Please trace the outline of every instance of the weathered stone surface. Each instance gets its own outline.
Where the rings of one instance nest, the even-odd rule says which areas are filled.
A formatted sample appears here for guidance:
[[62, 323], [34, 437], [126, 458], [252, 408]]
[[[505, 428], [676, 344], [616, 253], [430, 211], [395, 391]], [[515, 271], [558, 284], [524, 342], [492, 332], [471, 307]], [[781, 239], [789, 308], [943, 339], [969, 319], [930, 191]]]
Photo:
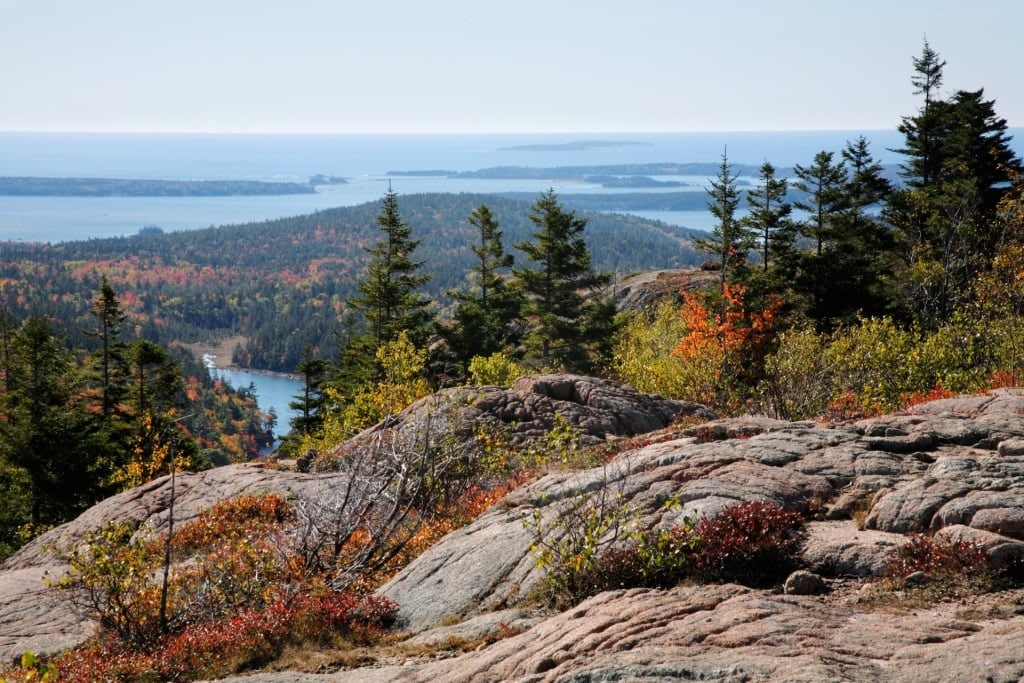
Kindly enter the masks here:
[[639, 435], [666, 427], [679, 417], [688, 416], [703, 419], [714, 419], [714, 413], [702, 405], [640, 393], [628, 386], [609, 380], [565, 374], [524, 376], [510, 389], [498, 387], [455, 387], [422, 399], [386, 423], [373, 427], [355, 439], [366, 439], [384, 428], [397, 432], [419, 429], [428, 417], [436, 423], [435, 429], [451, 435], [465, 448], [471, 447], [474, 426], [486, 424], [507, 426], [513, 445], [523, 445], [529, 440], [543, 437], [551, 428], [558, 414], [579, 431], [586, 446], [600, 443], [611, 437]]
[[862, 577], [877, 577], [883, 575], [888, 558], [904, 540], [904, 535], [872, 530], [858, 529], [853, 521], [849, 520], [812, 522], [808, 527], [808, 536], [802, 552], [802, 560], [810, 568], [821, 574], [829, 576]]
[[797, 570], [790, 574], [786, 579], [783, 586], [784, 593], [788, 595], [816, 595], [825, 592], [826, 585], [823, 579], [818, 575], [812, 572], [805, 570]]
[[[827, 681], [874, 681], [899, 683], [915, 681], [1017, 681], [1024, 672], [1024, 617], [967, 621], [957, 617], [958, 605], [941, 605], [934, 609], [896, 615], [886, 611], [866, 612], [811, 596], [791, 596], [752, 591], [732, 584], [659, 591], [642, 590], [605, 592], [570, 610], [544, 620], [526, 632], [454, 658], [422, 664], [415, 662], [322, 675], [262, 674], [236, 679], [240, 683], [341, 683], [395, 681], [406, 683], [459, 682], [650, 681], [695, 680], [739, 682], [762, 681], [814, 682]], [[1002, 598], [1021, 600], [1020, 593]]]
[[706, 287], [718, 279], [717, 274], [697, 269], [681, 269], [644, 272], [628, 276], [617, 282], [615, 288], [615, 300], [618, 311], [636, 311], [649, 310], [663, 300], [678, 300], [680, 292]]
[[[833, 426], [750, 418], [717, 421], [662, 433], [653, 444], [628, 448], [607, 465], [583, 472], [554, 472], [514, 492], [472, 524], [443, 538], [380, 590], [400, 603], [400, 616], [415, 645], [491, 638], [514, 623], [528, 631], [441, 661], [389, 661], [375, 667], [330, 674], [259, 674], [238, 680], [252, 683], [372, 681], [579, 681], [696, 679], [728, 681], [919, 680], [1016, 680], [1024, 676], [1024, 589], [975, 598], [968, 604], [941, 603], [911, 612], [874, 611], [849, 596], [849, 586], [876, 579], [906, 532], [924, 531], [983, 544], [999, 567], [1024, 557], [1024, 458], [1016, 444], [1024, 438], [1024, 392], [1000, 391], [985, 396], [946, 400], [918, 406], [904, 414]], [[555, 533], [570, 501], [603, 487], [637, 511], [636, 524], [648, 527], [672, 525], [684, 515], [712, 514], [736, 501], [765, 499], [814, 514], [801, 557], [804, 568], [822, 577], [831, 590], [821, 595], [789, 595], [728, 585], [687, 587], [668, 591], [622, 591], [603, 593], [564, 613], [546, 616], [532, 611], [525, 598], [542, 578], [529, 551], [534, 514]], [[512, 391], [489, 388], [426, 400], [389, 426], [401, 430], [431, 411], [463, 410], [460, 419], [502, 421], [522, 439], [543, 432], [556, 411], [566, 414], [596, 442], [611, 432], [628, 435], [637, 413], [671, 411], [671, 404], [624, 398], [628, 392], [599, 381], [560, 375], [529, 379]], [[120, 503], [100, 506], [60, 533], [71, 539], [89, 524], [119, 514], [160, 526], [166, 482], [124, 496]], [[7, 656], [29, 640], [1, 639], [19, 630], [9, 578], [43, 566], [39, 548], [29, 547], [0, 572], [0, 654]], [[227, 497], [240, 485], [249, 490], [262, 485], [253, 467], [207, 475], [209, 495]], [[50, 627], [50, 639], [75, 642], [74, 629]], [[297, 487], [316, 475], [292, 474], [273, 485]], [[37, 594], [33, 600], [46, 606], [50, 598]]]

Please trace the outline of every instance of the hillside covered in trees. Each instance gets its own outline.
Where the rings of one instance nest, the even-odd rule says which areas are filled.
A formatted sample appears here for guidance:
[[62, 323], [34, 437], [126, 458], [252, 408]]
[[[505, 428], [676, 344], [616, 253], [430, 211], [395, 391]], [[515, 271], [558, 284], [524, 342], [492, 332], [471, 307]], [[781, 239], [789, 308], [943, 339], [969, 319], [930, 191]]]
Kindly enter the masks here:
[[[125, 524], [97, 530], [64, 558], [77, 572], [66, 580], [90, 597], [104, 637], [71, 654], [65, 669], [101, 680], [113, 671], [155, 670], [194, 680], [266, 663], [295, 638], [336, 644], [339, 632], [378, 639], [397, 609], [366, 595], [433, 542], [478, 515], [509, 491], [552, 470], [585, 469], [592, 477], [576, 496], [555, 477], [556, 495], [527, 495], [536, 514], [504, 521], [533, 536], [524, 549], [544, 573], [544, 590], [532, 598], [559, 609], [606, 588], [677, 584], [710, 561], [725, 569], [744, 556], [757, 560], [739, 574], [707, 570], [707, 580], [778, 584], [761, 558], [780, 560], [778, 539], [802, 542], [803, 515], [833, 504], [848, 519], [895, 492], [899, 510], [944, 488], [931, 473], [903, 490], [882, 480], [905, 466], [916, 476], [934, 464], [960, 493], [969, 472], [988, 502], [1008, 477], [1001, 464], [1020, 455], [1019, 430], [992, 423], [983, 434], [943, 415], [934, 430], [915, 415], [840, 429], [798, 428], [816, 462], [792, 466], [794, 478], [820, 477], [827, 487], [809, 487], [797, 511], [751, 503], [632, 538], [614, 531], [630, 517], [603, 469], [623, 442], [581, 451], [581, 431], [561, 414], [549, 418], [535, 446], [514, 442], [508, 432], [523, 411], [465, 429], [465, 442], [431, 442], [438, 402], [417, 402], [424, 419], [403, 431], [396, 415], [443, 385], [470, 383], [491, 392], [523, 375], [549, 371], [606, 375], [646, 392], [708, 405], [718, 413], [843, 422], [937, 398], [1024, 382], [1024, 168], [1010, 145], [1006, 122], [980, 89], [943, 92], [943, 59], [925, 42], [910, 79], [921, 106], [898, 124], [904, 139], [898, 183], [886, 176], [863, 137], [819, 153], [784, 176], [767, 160], [746, 187], [724, 153], [705, 196], [716, 227], [692, 239], [671, 227], [630, 218], [576, 214], [549, 191], [528, 204], [491, 196], [385, 195], [380, 203], [255, 225], [51, 246], [3, 245], [0, 475], [11, 492], [0, 509], [0, 541], [10, 548], [71, 515], [104, 492], [175, 469], [179, 456], [203, 455], [187, 424], [196, 401], [166, 351], [153, 341], [245, 333], [237, 358], [253, 365], [299, 370], [304, 386], [288, 448], [298, 469], [343, 481], [323, 500], [293, 509], [283, 497], [248, 497], [214, 508], [183, 529], [176, 552], [204, 556], [172, 570], [171, 530], [156, 544]], [[615, 272], [686, 265], [712, 259], [715, 285], [623, 318], [610, 302]], [[739, 495], [733, 465], [763, 475], [802, 457], [774, 434], [746, 448], [723, 446], [723, 499], [765, 491], [746, 480]], [[897, 570], [901, 591], [931, 583], [942, 558], [978, 558], [955, 573], [979, 575], [988, 558], [972, 545], [943, 545], [923, 534], [910, 542], [927, 552]], [[709, 442], [752, 435], [737, 423], [682, 427], [695, 458], [656, 451], [652, 465], [708, 468]], [[677, 471], [655, 490], [651, 505], [675, 516], [698, 474]], [[553, 397], [587, 393], [562, 376], [539, 381]], [[1015, 501], [958, 506], [955, 519], [991, 504], [1015, 515]], [[302, 531], [297, 553], [282, 554], [284, 528]], [[938, 522], [923, 517], [898, 530], [932, 530]], [[751, 531], [765, 521], [785, 527], [777, 537]], [[869, 473], [857, 499], [848, 498], [851, 481]], [[564, 515], [547, 527], [541, 508], [558, 508]], [[971, 453], [951, 458], [939, 450], [967, 444]], [[551, 671], [553, 660], [546, 654], [531, 671]], [[850, 459], [852, 442], [861, 442], [865, 460]], [[379, 426], [363, 441], [348, 439], [370, 425]], [[64, 344], [54, 319], [77, 341]], [[967, 587], [957, 598], [999, 586]], [[1002, 410], [1020, 414], [1014, 398]], [[140, 597], [124, 610], [123, 595]], [[163, 588], [150, 579], [163, 569]]]
[[[308, 345], [330, 357], [337, 345], [341, 322], [348, 312], [345, 300], [354, 295], [369, 261], [365, 248], [373, 242], [379, 202], [273, 221], [192, 231], [65, 243], [54, 245], [0, 243], [0, 305], [17, 318], [33, 311], [55, 318], [68, 328], [73, 344], [88, 344], [80, 331], [87, 328], [89, 299], [105, 275], [118, 294], [133, 324], [125, 330], [128, 338], [192, 342], [218, 337], [243, 336], [249, 341], [235, 359], [241, 366], [292, 373]], [[467, 218], [482, 202], [489, 205], [511, 243], [529, 235], [529, 201], [468, 194], [406, 195], [400, 198], [402, 216], [422, 242], [417, 253], [434, 274], [423, 291], [443, 309], [452, 303], [445, 292], [463, 287], [473, 259], [471, 248], [474, 231]], [[689, 242], [688, 230], [627, 215], [588, 214], [587, 239], [599, 270], [624, 274], [638, 270], [694, 265], [704, 258]]]

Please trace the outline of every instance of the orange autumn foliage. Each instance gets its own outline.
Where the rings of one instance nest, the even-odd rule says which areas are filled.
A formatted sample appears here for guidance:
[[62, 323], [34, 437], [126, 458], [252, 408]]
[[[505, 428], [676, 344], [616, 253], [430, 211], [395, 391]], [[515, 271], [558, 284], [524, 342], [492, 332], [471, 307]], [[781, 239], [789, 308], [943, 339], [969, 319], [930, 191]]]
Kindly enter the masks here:
[[781, 300], [772, 300], [760, 312], [748, 311], [745, 300], [748, 288], [739, 284], [725, 284], [722, 290], [723, 305], [719, 312], [714, 312], [694, 293], [682, 291], [684, 301], [681, 313], [688, 330], [672, 353], [684, 359], [700, 357], [714, 347], [727, 354], [743, 353], [763, 345], [773, 331]]
[[704, 385], [697, 398], [709, 403], [734, 403], [737, 397], [722, 395], [729, 393], [725, 384], [742, 373], [748, 373], [759, 364], [773, 335], [781, 300], [772, 298], [760, 311], [750, 310], [747, 304], [747, 289], [743, 284], [723, 284], [719, 306], [713, 306], [706, 298], [691, 292], [681, 292], [684, 301], [680, 312], [687, 331], [672, 351], [673, 355], [696, 369]]

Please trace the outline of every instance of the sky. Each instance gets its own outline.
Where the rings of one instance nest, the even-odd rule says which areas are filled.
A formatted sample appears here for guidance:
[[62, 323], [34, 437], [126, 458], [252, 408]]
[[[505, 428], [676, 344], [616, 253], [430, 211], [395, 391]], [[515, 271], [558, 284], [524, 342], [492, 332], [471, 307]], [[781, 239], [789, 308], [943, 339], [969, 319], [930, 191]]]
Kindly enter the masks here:
[[609, 0], [287, 0], [0, 0], [0, 131], [48, 131], [358, 133], [646, 132], [892, 129], [921, 105], [911, 86], [912, 58], [920, 55], [925, 39], [946, 61], [942, 94], [982, 88], [1011, 127], [1024, 126], [1024, 52], [1019, 34], [1024, 22], [1024, 3], [1019, 0]]

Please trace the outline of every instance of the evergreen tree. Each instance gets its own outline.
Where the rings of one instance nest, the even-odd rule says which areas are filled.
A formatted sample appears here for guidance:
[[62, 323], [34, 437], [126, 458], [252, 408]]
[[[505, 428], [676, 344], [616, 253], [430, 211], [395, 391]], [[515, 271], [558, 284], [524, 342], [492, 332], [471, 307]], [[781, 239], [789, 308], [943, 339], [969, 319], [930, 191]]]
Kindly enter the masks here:
[[872, 208], [879, 209], [894, 189], [892, 184], [883, 174], [883, 167], [871, 154], [868, 141], [862, 135], [852, 142], [848, 142], [842, 153], [842, 159], [848, 170], [848, 179], [845, 189], [848, 218], [857, 224], [867, 221], [878, 223], [869, 213]]
[[312, 351], [307, 347], [303, 354], [303, 359], [296, 368], [296, 372], [302, 379], [303, 384], [302, 393], [289, 403], [289, 409], [299, 412], [290, 420], [290, 426], [297, 436], [307, 436], [317, 433], [322, 426], [324, 417], [322, 411], [325, 401], [323, 391], [325, 379], [331, 365], [324, 359], [314, 358]]
[[789, 219], [793, 208], [786, 200], [788, 181], [784, 178], [777, 178], [774, 166], [766, 160], [760, 168], [759, 182], [757, 188], [747, 191], [747, 199], [750, 211], [743, 224], [758, 235], [763, 272], [767, 272], [775, 254], [784, 254], [793, 248], [793, 227]]
[[[102, 486], [107, 473], [101, 458], [96, 432], [81, 397], [82, 382], [72, 355], [49, 322], [39, 316], [28, 316], [12, 337], [7, 375], [7, 391], [0, 395], [0, 413], [6, 418], [0, 422], [0, 460], [24, 472], [23, 481], [27, 488], [22, 499], [29, 506], [22, 517], [31, 529], [38, 529], [69, 520], [107, 493]], [[12, 498], [18, 498], [17, 492], [11, 492]]]
[[590, 309], [585, 304], [585, 293], [593, 293], [610, 282], [610, 275], [596, 273], [592, 270], [590, 253], [583, 236], [587, 221], [562, 207], [553, 190], [547, 190], [534, 204], [529, 218], [536, 228], [532, 234], [534, 240], [517, 243], [515, 247], [524, 253], [533, 267], [520, 267], [513, 270], [516, 287], [524, 295], [523, 310], [530, 326], [525, 342], [529, 356], [545, 367], [556, 366], [572, 371], [585, 371], [599, 362], [597, 345], [604, 343], [607, 330], [615, 325], [609, 319], [610, 308], [594, 304]]
[[421, 347], [426, 344], [433, 320], [429, 307], [430, 301], [420, 294], [421, 287], [430, 280], [431, 275], [420, 273], [422, 262], [413, 261], [412, 256], [421, 241], [412, 239], [412, 229], [401, 219], [396, 193], [389, 189], [384, 198], [381, 212], [375, 220], [384, 237], [366, 250], [371, 258], [366, 279], [358, 285], [359, 295], [348, 302], [352, 307], [363, 315], [374, 350], [384, 344], [395, 340], [400, 332], [407, 331], [416, 347]]
[[513, 346], [517, 340], [515, 321], [519, 316], [521, 299], [507, 284], [506, 273], [514, 263], [514, 255], [505, 253], [499, 224], [486, 205], [481, 205], [469, 217], [469, 222], [479, 230], [479, 242], [471, 247], [477, 260], [470, 274], [472, 285], [468, 291], [450, 291], [449, 295], [458, 302], [453, 317], [453, 323], [445, 333], [450, 348], [462, 373], [467, 372], [469, 362], [475, 356], [488, 356]]
[[941, 127], [945, 104], [939, 97], [939, 89], [942, 84], [944, 68], [946, 64], [925, 40], [920, 57], [913, 58], [914, 74], [911, 79], [915, 94], [924, 95], [924, 103], [915, 117], [904, 117], [898, 129], [905, 137], [905, 147], [897, 151], [907, 156], [908, 160], [902, 168], [902, 175], [910, 187], [927, 186], [937, 178], [942, 162], [938, 147], [941, 143]]
[[904, 148], [897, 150], [907, 157], [901, 171], [907, 186], [892, 195], [883, 212], [892, 229], [898, 252], [898, 302], [905, 314], [929, 327], [940, 324], [965, 303], [978, 276], [990, 267], [1004, 237], [996, 209], [1022, 166], [1010, 147], [1006, 121], [996, 116], [993, 101], [985, 100], [983, 91], [958, 91], [950, 99], [940, 99], [937, 90], [941, 83], [944, 63], [926, 42], [921, 58], [914, 59], [915, 74], [912, 79], [916, 94], [925, 96], [917, 115], [904, 118], [900, 130], [905, 136]]
[[723, 292], [727, 283], [742, 279], [747, 266], [749, 253], [755, 246], [755, 237], [752, 230], [742, 221], [736, 217], [740, 196], [737, 182], [738, 174], [734, 174], [728, 161], [727, 152], [723, 153], [717, 177], [711, 181], [707, 192], [711, 200], [708, 204], [708, 209], [717, 221], [708, 239], [693, 239], [695, 247], [718, 257], [720, 264], [720, 285]]
[[832, 327], [839, 323], [852, 320], [857, 316], [881, 315], [887, 312], [891, 294], [891, 265], [893, 244], [890, 231], [878, 218], [878, 211], [892, 191], [891, 183], [884, 177], [882, 166], [872, 157], [867, 140], [862, 136], [842, 149], [843, 166], [846, 180], [840, 189], [842, 198], [834, 204], [842, 208], [831, 216], [831, 247], [814, 261], [817, 296], [812, 314], [823, 328]]
[[97, 322], [97, 329], [93, 332], [85, 332], [89, 336], [96, 337], [100, 343], [97, 361], [98, 366], [100, 398], [102, 415], [105, 421], [109, 421], [125, 394], [125, 355], [126, 345], [120, 341], [121, 325], [126, 318], [113, 288], [105, 275], [101, 279], [100, 288], [91, 306], [91, 312]]
[[807, 217], [800, 225], [801, 233], [815, 244], [817, 256], [821, 257], [826, 246], [835, 239], [835, 222], [846, 206], [845, 184], [848, 180], [846, 170], [842, 164], [833, 162], [834, 156], [833, 152], [821, 151], [815, 155], [812, 166], [806, 167], [797, 164], [793, 169], [797, 179], [793, 186], [806, 195], [805, 199], [794, 203], [794, 207], [806, 213]]

